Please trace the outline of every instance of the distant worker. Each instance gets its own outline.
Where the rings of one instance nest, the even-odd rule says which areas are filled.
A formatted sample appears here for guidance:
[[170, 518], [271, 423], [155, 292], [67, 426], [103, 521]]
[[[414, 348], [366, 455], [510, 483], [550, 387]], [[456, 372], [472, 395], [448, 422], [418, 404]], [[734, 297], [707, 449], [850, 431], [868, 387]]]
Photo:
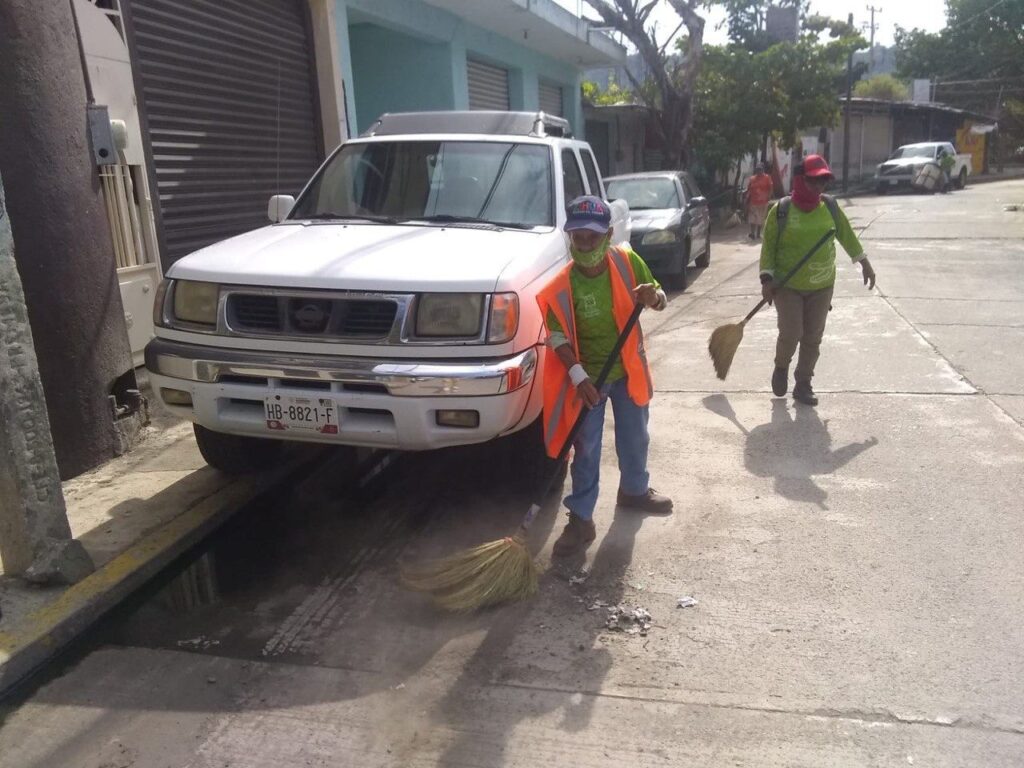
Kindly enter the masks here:
[[955, 164], [955, 159], [951, 153], [944, 148], [940, 148], [939, 153], [939, 165], [942, 172], [942, 177], [940, 181], [940, 186], [942, 193], [947, 194], [952, 185], [952, 171]]
[[[861, 244], [835, 199], [822, 193], [833, 176], [827, 163], [821, 155], [810, 154], [794, 170], [792, 195], [781, 199], [768, 215], [761, 252], [760, 271], [763, 298], [777, 307], [778, 331], [774, 370], [771, 380], [772, 392], [780, 398], [786, 394], [789, 383], [789, 366], [799, 346], [799, 352], [792, 395], [797, 402], [812, 406], [819, 403], [811, 384], [831, 304], [836, 276], [836, 258], [835, 239], [840, 242], [854, 263], [860, 263], [864, 284], [871, 290], [875, 284], [875, 273], [865, 254]], [[836, 234], [780, 288], [776, 282], [789, 272], [820, 237], [831, 229]]]
[[747, 189], [748, 203], [748, 222], [750, 226], [750, 232], [748, 236], [750, 240], [756, 240], [760, 238], [765, 222], [774, 187], [771, 177], [765, 173], [763, 163], [755, 165], [754, 174], [749, 180]]

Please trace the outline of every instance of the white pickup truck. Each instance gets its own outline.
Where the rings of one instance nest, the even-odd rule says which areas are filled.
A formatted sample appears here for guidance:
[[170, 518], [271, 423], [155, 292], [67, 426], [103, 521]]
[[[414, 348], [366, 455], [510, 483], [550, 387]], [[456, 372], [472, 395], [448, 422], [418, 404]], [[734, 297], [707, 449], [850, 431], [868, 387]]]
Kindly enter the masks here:
[[[901, 186], [922, 188], [920, 181], [929, 175], [921, 173], [929, 166], [941, 168], [941, 156], [944, 152], [953, 158], [953, 165], [949, 173], [949, 180], [957, 189], [963, 189], [971, 172], [971, 154], [957, 154], [953, 145], [948, 142], [924, 142], [899, 146], [890, 158], [877, 166], [875, 178], [876, 190], [880, 195]], [[936, 191], [933, 187], [930, 191]]]
[[[296, 198], [274, 195], [269, 206], [271, 225], [219, 242], [182, 258], [168, 269], [155, 305], [156, 338], [146, 348], [145, 359], [155, 393], [169, 410], [194, 422], [197, 442], [207, 463], [229, 472], [253, 471], [273, 463], [283, 440], [413, 450], [477, 443], [519, 431], [525, 450], [542, 456], [540, 374], [542, 323], [535, 296], [569, 259], [563, 226], [567, 201], [581, 194], [606, 195], [589, 144], [572, 138], [566, 121], [540, 113], [439, 112], [383, 115], [366, 133], [339, 146]], [[629, 242], [628, 205], [612, 203], [615, 242]]]

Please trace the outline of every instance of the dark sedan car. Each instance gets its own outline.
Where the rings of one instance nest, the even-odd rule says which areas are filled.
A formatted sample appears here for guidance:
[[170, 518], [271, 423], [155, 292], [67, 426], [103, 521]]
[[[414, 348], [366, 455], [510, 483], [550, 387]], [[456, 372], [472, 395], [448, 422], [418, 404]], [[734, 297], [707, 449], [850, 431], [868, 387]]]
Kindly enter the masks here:
[[628, 203], [631, 217], [631, 246], [644, 259], [661, 282], [670, 289], [684, 289], [687, 284], [687, 272], [691, 262], [698, 267], [707, 267], [710, 261], [710, 212], [708, 204], [689, 173], [682, 171], [659, 171], [615, 176], [605, 180], [608, 200], [623, 199]]

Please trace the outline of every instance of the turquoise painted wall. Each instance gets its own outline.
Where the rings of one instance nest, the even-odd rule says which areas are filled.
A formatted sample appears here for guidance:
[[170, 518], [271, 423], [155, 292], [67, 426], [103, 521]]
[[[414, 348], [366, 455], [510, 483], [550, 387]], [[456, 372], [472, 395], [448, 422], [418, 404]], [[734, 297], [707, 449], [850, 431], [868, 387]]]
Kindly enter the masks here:
[[460, 18], [417, 0], [336, 0], [339, 51], [351, 51], [350, 63], [342, 52], [343, 75], [351, 109], [350, 122], [362, 132], [382, 111], [437, 109], [468, 109], [466, 57], [478, 58], [510, 70], [510, 105], [513, 110], [539, 110], [539, 78], [562, 85], [566, 116], [577, 136], [583, 137], [584, 123], [579, 93], [583, 75], [574, 66], [550, 58], [501, 36], [463, 22]]
[[455, 103], [451, 71], [452, 53], [450, 45], [424, 41], [374, 24], [360, 23], [349, 27], [358, 131], [362, 132], [381, 114], [387, 112], [455, 109]]

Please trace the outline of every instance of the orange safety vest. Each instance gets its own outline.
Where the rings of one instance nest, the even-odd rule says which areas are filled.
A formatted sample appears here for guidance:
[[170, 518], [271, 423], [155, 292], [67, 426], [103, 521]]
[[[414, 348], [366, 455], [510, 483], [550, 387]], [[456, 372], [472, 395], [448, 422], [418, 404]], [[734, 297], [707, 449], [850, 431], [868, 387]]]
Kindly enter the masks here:
[[[568, 375], [568, 370], [551, 347], [546, 345], [544, 356], [543, 393], [544, 432], [547, 454], [554, 459], [563, 446], [583, 406]], [[564, 267], [538, 295], [537, 299], [545, 322], [550, 309], [563, 329], [578, 359], [579, 353], [570, 276], [570, 271], [574, 265], [570, 263]], [[623, 347], [620, 355], [627, 378], [627, 390], [631, 400], [639, 406], [647, 405], [654, 393], [644, 346], [642, 330], [637, 323]], [[625, 325], [636, 303], [633, 291], [637, 284], [628, 251], [612, 246], [606, 254], [612, 289], [613, 311], [620, 332]]]

